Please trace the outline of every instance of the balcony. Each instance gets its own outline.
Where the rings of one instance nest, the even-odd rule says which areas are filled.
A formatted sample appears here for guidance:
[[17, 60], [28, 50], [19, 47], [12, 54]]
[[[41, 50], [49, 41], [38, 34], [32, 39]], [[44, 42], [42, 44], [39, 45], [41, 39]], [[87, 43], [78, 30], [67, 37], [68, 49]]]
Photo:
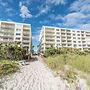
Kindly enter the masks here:
[[6, 38], [8, 39], [3, 39], [2, 42], [13, 42], [13, 39], [10, 39]]
[[72, 47], [72, 44], [67, 44], [67, 47]]
[[72, 40], [72, 38], [71, 37], [67, 37], [67, 40]]
[[52, 30], [45, 30], [46, 33], [51, 32], [51, 33], [56, 31]]
[[51, 37], [55, 37], [55, 34], [47, 33], [45, 33], [45, 37], [46, 35]]
[[23, 25], [23, 29], [26, 30], [30, 30], [30, 25]]
[[61, 33], [62, 38], [63, 36], [66, 37], [66, 34], [65, 33]]
[[53, 46], [54, 47], [56, 45], [52, 44], [46, 44], [45, 47], [48, 48], [52, 47]]
[[53, 35], [45, 35], [45, 38], [48, 39], [55, 38]]
[[23, 33], [23, 36], [28, 36], [29, 37], [30, 36], [29, 33]]
[[10, 32], [14, 31], [14, 28], [1, 28], [0, 32], [1, 31], [6, 31], [4, 32], [8, 31], [6, 32], [10, 31]]
[[66, 44], [68, 42], [64, 40], [61, 41], [62, 44]]
[[45, 32], [45, 34], [52, 35], [56, 34], [54, 33], [56, 32], [51, 32], [47, 31], [49, 32]]
[[25, 43], [29, 43], [29, 40], [24, 40], [23, 38], [22, 42]]
[[55, 41], [46, 41], [45, 44], [55, 44]]
[[67, 40], [67, 38], [66, 37], [62, 37], [61, 40]]
[[67, 40], [67, 44], [72, 44], [72, 42], [68, 42]]
[[26, 39], [30, 39], [30, 37], [26, 35], [23, 35], [22, 38], [28, 40]]
[[63, 44], [60, 46], [64, 47], [67, 47], [67, 44]]
[[71, 34], [69, 33], [67, 33], [67, 37], [71, 37]]
[[71, 30], [66, 30], [67, 33], [71, 33]]
[[66, 30], [65, 29], [61, 29], [61, 33], [66, 33]]
[[84, 36], [80, 38], [83, 40], [86, 38]]
[[13, 35], [0, 35], [4, 38], [13, 38], [15, 36]]
[[10, 28], [14, 29], [15, 28], [15, 24], [11, 23], [9, 23], [1, 22], [1, 28]]

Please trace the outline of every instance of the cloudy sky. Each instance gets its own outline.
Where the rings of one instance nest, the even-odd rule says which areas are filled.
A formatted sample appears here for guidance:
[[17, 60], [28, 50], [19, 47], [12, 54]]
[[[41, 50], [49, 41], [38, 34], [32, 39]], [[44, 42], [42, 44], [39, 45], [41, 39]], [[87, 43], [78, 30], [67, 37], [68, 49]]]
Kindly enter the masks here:
[[66, 28], [87, 29], [85, 30], [89, 29], [90, 31], [90, 0], [0, 0], [0, 20], [9, 21], [21, 22], [30, 23], [32, 26], [33, 44], [36, 45], [38, 44], [38, 39], [41, 27], [44, 25], [60, 27]]

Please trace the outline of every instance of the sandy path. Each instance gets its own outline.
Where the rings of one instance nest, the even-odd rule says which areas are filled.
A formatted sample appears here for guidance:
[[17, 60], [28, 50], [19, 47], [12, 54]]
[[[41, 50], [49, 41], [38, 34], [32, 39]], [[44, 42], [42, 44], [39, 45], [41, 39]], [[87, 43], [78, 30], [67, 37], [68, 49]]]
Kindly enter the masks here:
[[65, 90], [65, 85], [63, 81], [57, 78], [55, 78], [51, 71], [52, 70], [50, 70], [39, 60], [41, 59], [37, 57], [37, 60], [36, 60], [32, 62], [29, 63], [31, 64], [23, 66], [20, 70], [20, 72], [16, 73], [9, 78], [9, 79], [5, 81], [5, 82], [3, 86], [5, 87], [1, 90]]

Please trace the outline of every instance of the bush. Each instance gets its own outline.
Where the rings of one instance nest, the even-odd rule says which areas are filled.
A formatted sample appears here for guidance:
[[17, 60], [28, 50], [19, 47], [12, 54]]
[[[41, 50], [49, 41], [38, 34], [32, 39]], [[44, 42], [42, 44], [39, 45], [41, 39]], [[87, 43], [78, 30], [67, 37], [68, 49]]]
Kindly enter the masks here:
[[51, 56], [56, 54], [56, 49], [54, 48], [48, 48], [50, 49], [46, 49], [44, 55], [46, 57]]
[[72, 68], [75, 68], [82, 71], [82, 72], [89, 73], [90, 73], [90, 54], [86, 55], [70, 54], [63, 54], [59, 55], [56, 55], [47, 57], [45, 61], [50, 67], [52, 69], [61, 70], [59, 69], [64, 67], [63, 66], [67, 64], [68, 65], [72, 66]]
[[3, 60], [1, 59], [8, 60], [6, 59], [15, 60], [20, 60], [25, 58], [27, 50], [23, 48], [19, 47], [17, 46], [19, 45], [13, 45], [15, 46], [9, 45], [0, 45], [0, 59]]
[[65, 56], [67, 54], [74, 54], [77, 55], [75, 54], [80, 55], [86, 55], [90, 53], [90, 51], [82, 51], [78, 49], [68, 48], [60, 48], [56, 49], [52, 47], [53, 48], [46, 49], [44, 55], [46, 57], [48, 57], [53, 55], [60, 54], [58, 55], [63, 54]]
[[19, 68], [19, 66], [17, 62], [15, 61], [5, 60], [1, 60], [0, 63], [0, 76], [2, 76], [16, 72]]
[[67, 70], [65, 73], [65, 77], [66, 79], [69, 83], [73, 83], [76, 79], [76, 75], [77, 75], [75, 71], [74, 73], [74, 71], [70, 69], [71, 70]]

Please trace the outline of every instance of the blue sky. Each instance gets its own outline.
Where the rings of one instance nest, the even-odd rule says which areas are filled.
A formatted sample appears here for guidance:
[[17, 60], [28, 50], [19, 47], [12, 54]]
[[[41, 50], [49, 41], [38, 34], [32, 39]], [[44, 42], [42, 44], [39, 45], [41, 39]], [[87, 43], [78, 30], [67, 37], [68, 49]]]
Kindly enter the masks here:
[[83, 29], [88, 30], [86, 29], [90, 30], [90, 0], [0, 0], [0, 20], [9, 21], [21, 22], [30, 23], [32, 26], [32, 33], [33, 45], [38, 45], [38, 41], [40, 30], [43, 25], [53, 26], [67, 28], [74, 28]]

